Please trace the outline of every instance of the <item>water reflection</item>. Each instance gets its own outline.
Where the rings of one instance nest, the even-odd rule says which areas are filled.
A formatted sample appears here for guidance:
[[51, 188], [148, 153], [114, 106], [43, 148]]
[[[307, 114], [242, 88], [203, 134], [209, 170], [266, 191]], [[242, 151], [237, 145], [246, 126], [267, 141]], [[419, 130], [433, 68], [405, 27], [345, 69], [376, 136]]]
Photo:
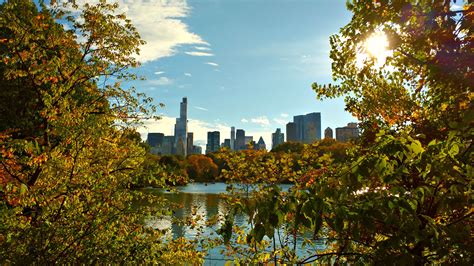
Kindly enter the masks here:
[[[226, 192], [226, 183], [205, 184], [199, 183], [194, 183], [181, 187], [177, 187], [178, 193], [174, 192], [160, 191], [156, 189], [150, 190], [159, 193], [167, 199], [173, 211], [173, 217], [169, 216], [161, 217], [152, 217], [147, 220], [146, 224], [151, 227], [159, 230], [166, 231], [166, 237], [171, 237], [175, 238], [182, 237], [189, 239], [220, 238], [217, 234], [217, 231], [220, 227], [228, 210], [226, 203], [221, 194]], [[219, 252], [225, 248], [223, 246], [210, 249], [206, 257], [205, 265], [219, 265], [224, 264], [226, 258]], [[247, 221], [247, 217], [240, 215], [235, 216], [234, 224], [243, 227], [248, 227]], [[217, 218], [218, 222], [211, 226], [206, 226], [206, 222]], [[307, 252], [314, 252], [314, 250], [305, 249], [298, 252], [300, 256]], [[282, 189], [286, 191], [292, 186], [289, 185], [281, 185]], [[299, 236], [297, 241], [300, 245], [302, 240]], [[175, 221], [183, 221], [179, 224]]]

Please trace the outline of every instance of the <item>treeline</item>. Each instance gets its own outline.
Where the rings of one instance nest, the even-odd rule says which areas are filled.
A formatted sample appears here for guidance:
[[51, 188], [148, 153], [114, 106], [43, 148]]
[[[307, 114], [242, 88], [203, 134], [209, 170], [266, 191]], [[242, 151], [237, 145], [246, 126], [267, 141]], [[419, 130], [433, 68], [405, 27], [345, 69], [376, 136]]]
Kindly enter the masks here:
[[[217, 152], [209, 154], [195, 154], [185, 157], [177, 155], [156, 155], [148, 152], [142, 165], [143, 171], [134, 178], [133, 187], [148, 187], [146, 186], [159, 187], [165, 185], [184, 185], [190, 182], [201, 182], [232, 181], [228, 174], [233, 168], [233, 163], [237, 158], [241, 164], [240, 167], [248, 169], [246, 178], [239, 178], [239, 182], [254, 182], [258, 179], [261, 182], [280, 183], [289, 183], [297, 180], [296, 174], [304, 168], [307, 163], [307, 158], [302, 158], [306, 152], [319, 157], [325, 156], [332, 159], [336, 163], [340, 163], [345, 161], [347, 157], [347, 150], [354, 144], [346, 142], [339, 142], [333, 139], [325, 139], [309, 145], [296, 142], [286, 142], [278, 146], [270, 151], [250, 149], [236, 152], [224, 148]], [[252, 169], [251, 165], [261, 164], [265, 162], [281, 167], [289, 167], [287, 172], [291, 172], [293, 174], [283, 174], [269, 178], [262, 178], [261, 173], [252, 173]]]

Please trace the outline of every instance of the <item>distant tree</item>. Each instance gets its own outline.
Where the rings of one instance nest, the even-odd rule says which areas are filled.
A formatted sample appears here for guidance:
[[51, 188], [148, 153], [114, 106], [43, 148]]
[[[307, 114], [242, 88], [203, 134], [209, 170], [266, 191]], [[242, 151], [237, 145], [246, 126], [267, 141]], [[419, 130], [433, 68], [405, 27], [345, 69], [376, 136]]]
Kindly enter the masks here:
[[[131, 199], [146, 197], [139, 192], [128, 189], [134, 176], [142, 173], [141, 166], [145, 158], [145, 153], [134, 130], [137, 120], [150, 114], [150, 99], [121, 86], [121, 81], [135, 78], [127, 69], [138, 65], [133, 56], [143, 42], [130, 21], [116, 11], [118, 6], [101, 1], [95, 5], [86, 4], [80, 8], [68, 2], [63, 5], [51, 0], [50, 6], [25, 0], [8, 0], [0, 4], [0, 255], [0, 264], [91, 264], [133, 262], [177, 264], [185, 262], [196, 263], [202, 262], [202, 253], [195, 252], [191, 243], [177, 239], [161, 244], [162, 234], [144, 225], [143, 219], [149, 209], [133, 207]], [[157, 205], [154, 211], [167, 213]]]
[[218, 174], [218, 166], [214, 163], [212, 159], [204, 155], [190, 155], [187, 159], [187, 171], [189, 178], [190, 178], [196, 181], [213, 181], [217, 178]]
[[293, 152], [300, 153], [303, 149], [304, 144], [303, 144], [299, 142], [293, 142], [289, 141], [291, 142], [285, 142], [272, 149], [271, 152]]

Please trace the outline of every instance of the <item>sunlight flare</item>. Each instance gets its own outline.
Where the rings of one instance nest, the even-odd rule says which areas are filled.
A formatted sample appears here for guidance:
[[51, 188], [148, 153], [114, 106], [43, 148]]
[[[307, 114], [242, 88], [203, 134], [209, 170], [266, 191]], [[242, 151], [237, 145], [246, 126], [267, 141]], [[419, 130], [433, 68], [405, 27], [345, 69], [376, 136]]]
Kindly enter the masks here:
[[364, 47], [366, 54], [373, 58], [374, 58], [379, 62], [384, 62], [388, 54], [389, 41], [385, 33], [383, 32], [376, 32], [371, 35], [364, 43]]

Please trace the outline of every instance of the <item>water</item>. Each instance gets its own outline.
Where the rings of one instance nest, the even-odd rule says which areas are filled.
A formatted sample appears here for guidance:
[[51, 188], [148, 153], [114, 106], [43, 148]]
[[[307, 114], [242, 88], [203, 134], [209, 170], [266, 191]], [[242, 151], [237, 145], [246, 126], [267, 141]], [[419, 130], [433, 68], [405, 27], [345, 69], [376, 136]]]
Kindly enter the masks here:
[[[185, 186], [181, 186], [176, 188], [178, 192], [170, 192], [157, 189], [146, 189], [152, 193], [158, 193], [162, 195], [173, 205], [173, 217], [169, 216], [163, 217], [152, 217], [146, 220], [147, 225], [156, 229], [162, 230], [166, 232], [167, 236], [175, 238], [182, 237], [189, 239], [220, 238], [217, 233], [228, 210], [226, 203], [221, 194], [226, 193], [227, 184], [223, 183], [211, 183], [207, 184], [201, 183], [192, 183]], [[225, 261], [229, 259], [220, 253], [224, 250], [223, 246], [211, 248], [206, 257], [205, 265], [224, 265]], [[248, 228], [247, 219], [244, 215], [237, 215], [234, 220], [234, 224]], [[171, 221], [174, 219], [182, 219], [187, 217], [195, 219], [196, 223], [192, 224], [188, 223], [183, 225], [179, 225]], [[206, 222], [216, 216], [220, 218], [219, 222], [212, 226], [206, 226]], [[292, 185], [280, 185], [283, 191], [287, 191]], [[298, 242], [301, 244], [301, 238]]]

